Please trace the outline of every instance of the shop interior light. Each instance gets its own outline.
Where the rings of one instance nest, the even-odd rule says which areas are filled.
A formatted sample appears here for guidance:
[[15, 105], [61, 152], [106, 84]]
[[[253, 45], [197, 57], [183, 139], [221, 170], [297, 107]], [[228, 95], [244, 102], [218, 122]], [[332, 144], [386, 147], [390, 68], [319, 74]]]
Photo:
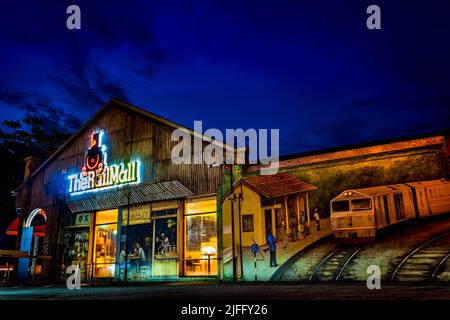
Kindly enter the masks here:
[[215, 248], [211, 246], [206, 246], [202, 248], [202, 251], [204, 255], [215, 255], [217, 251], [216, 248]]

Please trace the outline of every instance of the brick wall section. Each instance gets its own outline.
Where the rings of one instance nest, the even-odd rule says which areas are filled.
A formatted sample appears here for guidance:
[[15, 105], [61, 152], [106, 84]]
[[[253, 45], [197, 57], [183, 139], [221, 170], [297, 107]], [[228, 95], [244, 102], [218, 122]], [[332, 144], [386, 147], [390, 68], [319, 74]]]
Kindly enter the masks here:
[[[441, 145], [445, 147], [445, 143], [447, 143], [447, 159], [449, 159], [450, 153], [450, 141], [445, 142], [444, 136], [435, 136], [437, 137], [424, 138], [407, 141], [397, 142], [373, 146], [346, 150], [308, 156], [300, 157], [294, 159], [284, 160], [280, 161], [280, 169], [292, 167], [336, 160], [340, 160], [348, 158], [394, 152], [398, 151], [414, 149], [419, 149], [425, 147], [436, 145]], [[261, 166], [257, 166], [251, 166], [246, 172], [258, 172]]]

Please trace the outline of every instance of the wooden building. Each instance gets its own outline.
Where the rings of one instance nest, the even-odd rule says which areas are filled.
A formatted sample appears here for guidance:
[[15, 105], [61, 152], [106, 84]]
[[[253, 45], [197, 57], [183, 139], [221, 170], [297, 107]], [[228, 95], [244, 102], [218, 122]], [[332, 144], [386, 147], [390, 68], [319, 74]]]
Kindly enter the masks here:
[[[217, 276], [218, 260], [217, 235], [217, 214], [216, 193], [223, 174], [223, 166], [209, 166], [205, 164], [173, 164], [171, 160], [172, 147], [179, 142], [170, 140], [174, 129], [183, 129], [194, 139], [202, 139], [204, 144], [211, 143], [210, 139], [154, 114], [113, 99], [108, 102], [50, 157], [27, 176], [24, 182], [17, 190], [16, 205], [22, 212], [18, 226], [29, 223], [28, 227], [45, 224], [45, 234], [33, 237], [33, 244], [22, 241], [22, 246], [36, 256], [31, 263], [34, 278], [42, 283], [64, 281], [68, 265], [78, 265], [82, 282], [111, 281], [150, 281], [154, 279], [176, 279], [183, 276]], [[23, 228], [18, 228], [18, 239], [24, 239]], [[42, 255], [50, 259], [39, 259]]]
[[345, 190], [444, 178], [449, 176], [449, 166], [450, 154], [448, 133], [440, 132], [416, 136], [315, 151], [281, 157], [279, 163], [279, 173], [273, 176], [260, 176], [260, 170], [264, 165], [253, 165], [241, 167], [232, 192], [225, 192], [221, 199], [221, 224], [219, 231], [224, 232], [221, 236], [223, 251], [223, 279], [242, 279], [246, 277], [240, 272], [245, 269], [245, 262], [241, 262], [242, 252], [250, 252], [253, 241], [260, 246], [266, 244], [267, 226], [279, 241], [280, 235], [291, 234], [288, 219], [292, 211], [299, 218], [298, 214], [302, 209], [307, 216], [306, 221], [309, 226], [313, 210], [317, 208], [321, 217], [329, 216], [329, 204], [331, 200]]
[[[317, 207], [322, 216], [328, 216], [330, 200], [346, 189], [362, 188], [448, 177], [450, 156], [448, 134], [434, 134], [300, 154], [281, 158], [279, 174], [272, 176], [259, 176], [260, 165], [228, 166], [200, 164], [175, 164], [170, 156], [177, 141], [172, 141], [172, 133], [177, 129], [183, 130], [191, 138], [191, 142], [200, 141], [200, 145], [213, 144], [236, 154], [236, 150], [154, 114], [114, 99], [105, 105], [94, 115], [50, 157], [37, 167], [33, 158], [26, 159], [26, 178], [17, 191], [16, 206], [22, 214], [9, 231], [18, 235], [18, 249], [29, 252], [33, 259], [20, 258], [18, 269], [19, 279], [30, 268], [32, 278], [41, 283], [66, 281], [68, 266], [78, 266], [81, 282], [126, 282], [163, 280], [194, 276], [211, 277], [223, 276], [232, 259], [233, 274], [240, 269], [238, 259], [242, 255], [241, 250], [250, 250], [253, 241], [260, 245], [265, 244], [268, 227], [276, 237], [282, 233], [291, 234], [288, 220], [293, 216], [299, 221], [301, 212], [305, 212], [308, 224], [310, 219], [310, 210]], [[198, 156], [194, 146], [191, 151], [192, 159]], [[283, 218], [287, 226], [281, 228]]]

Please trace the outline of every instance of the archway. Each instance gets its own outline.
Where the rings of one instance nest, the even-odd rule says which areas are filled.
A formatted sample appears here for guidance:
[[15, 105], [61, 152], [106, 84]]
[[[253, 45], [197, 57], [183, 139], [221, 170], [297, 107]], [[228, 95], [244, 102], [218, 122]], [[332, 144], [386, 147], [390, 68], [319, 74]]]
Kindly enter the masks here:
[[28, 272], [30, 265], [30, 259], [31, 257], [31, 276], [34, 283], [36, 269], [37, 257], [39, 249], [39, 238], [44, 236], [45, 232], [34, 232], [34, 228], [38, 229], [42, 229], [42, 224], [36, 226], [32, 225], [36, 217], [44, 218], [44, 226], [47, 221], [47, 216], [44, 210], [40, 208], [37, 208], [31, 211], [23, 225], [22, 229], [22, 233], [20, 249], [22, 251], [26, 251], [30, 257], [25, 258], [20, 258], [18, 266], [18, 280], [24, 282], [28, 281]]
[[29, 227], [33, 226], [31, 225], [34, 219], [37, 215], [41, 215], [45, 219], [45, 223], [47, 221], [47, 217], [45, 212], [44, 210], [40, 208], [35, 208], [30, 214], [25, 222], [23, 228]]

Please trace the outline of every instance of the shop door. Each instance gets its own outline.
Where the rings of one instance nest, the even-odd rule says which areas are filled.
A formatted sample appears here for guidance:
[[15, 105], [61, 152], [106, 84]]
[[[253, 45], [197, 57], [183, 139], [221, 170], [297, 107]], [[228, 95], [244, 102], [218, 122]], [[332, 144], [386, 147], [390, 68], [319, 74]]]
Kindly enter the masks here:
[[153, 270], [152, 272], [153, 276], [174, 276], [178, 275], [178, 261], [177, 238], [177, 223], [176, 208], [172, 212], [168, 211], [156, 212], [154, 223], [154, 248]]
[[148, 281], [151, 275], [152, 269], [152, 250], [153, 228], [153, 223], [145, 223], [147, 224], [130, 225], [128, 231], [128, 242], [127, 239], [127, 234], [126, 227], [122, 227], [121, 239], [121, 247], [119, 255], [119, 265], [121, 277], [120, 277], [123, 281], [125, 274], [125, 270], [126, 268], [127, 281]]
[[118, 213], [116, 208], [115, 210], [99, 211], [96, 215], [94, 236], [93, 265], [93, 277], [98, 278], [114, 278], [115, 273], [116, 261], [117, 231], [117, 221]]
[[[89, 268], [88, 267], [89, 240], [90, 238], [89, 227], [84, 228], [67, 229], [64, 236], [64, 263], [65, 267], [72, 265], [78, 266], [80, 274], [80, 281], [84, 283], [88, 281], [87, 273]], [[66, 274], [66, 269], [62, 270], [63, 274]]]

